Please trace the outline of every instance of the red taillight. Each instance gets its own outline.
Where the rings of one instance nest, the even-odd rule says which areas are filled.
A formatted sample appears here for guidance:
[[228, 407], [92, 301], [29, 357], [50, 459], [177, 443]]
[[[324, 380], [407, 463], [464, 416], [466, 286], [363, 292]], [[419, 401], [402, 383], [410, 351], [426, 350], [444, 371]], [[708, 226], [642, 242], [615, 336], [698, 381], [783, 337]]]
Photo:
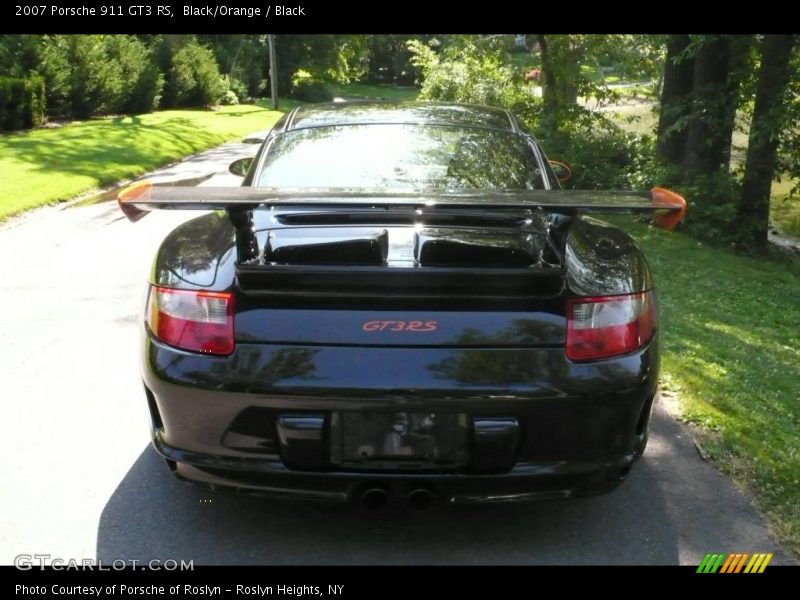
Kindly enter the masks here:
[[147, 310], [147, 324], [154, 335], [160, 340], [170, 345], [186, 350], [218, 355], [228, 355], [234, 350], [233, 325], [233, 298], [232, 293], [183, 290], [178, 290], [153, 286], [150, 291]]
[[579, 298], [568, 300], [567, 313], [568, 318], [566, 352], [568, 359], [579, 361], [598, 359], [624, 354], [640, 348], [652, 337], [655, 325], [654, 303], [651, 291], [628, 295]]

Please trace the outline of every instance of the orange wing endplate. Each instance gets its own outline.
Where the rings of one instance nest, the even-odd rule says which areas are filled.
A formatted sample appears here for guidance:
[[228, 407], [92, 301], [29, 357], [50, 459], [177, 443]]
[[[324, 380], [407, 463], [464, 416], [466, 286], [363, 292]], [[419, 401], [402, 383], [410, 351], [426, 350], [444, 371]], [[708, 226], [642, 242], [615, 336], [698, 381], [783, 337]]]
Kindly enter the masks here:
[[119, 207], [128, 219], [133, 222], [137, 221], [150, 212], [136, 207], [132, 204], [138, 201], [146, 202], [150, 199], [152, 184], [149, 180], [144, 180], [132, 184], [121, 191], [117, 196]]
[[682, 196], [670, 190], [664, 188], [654, 187], [651, 191], [653, 204], [658, 207], [668, 209], [666, 213], [654, 216], [654, 222], [660, 227], [667, 229], [671, 229], [675, 228], [685, 215], [687, 208], [687, 202]]

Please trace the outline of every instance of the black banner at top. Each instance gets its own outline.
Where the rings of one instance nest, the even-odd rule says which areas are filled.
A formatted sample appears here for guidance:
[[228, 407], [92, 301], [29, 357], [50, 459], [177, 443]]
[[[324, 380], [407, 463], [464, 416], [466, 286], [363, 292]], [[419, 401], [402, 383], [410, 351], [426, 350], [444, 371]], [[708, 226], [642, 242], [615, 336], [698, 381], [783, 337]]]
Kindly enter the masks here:
[[[479, 33], [483, 31], [504, 32], [520, 26], [518, 21], [508, 19], [509, 9], [494, 14], [490, 11], [480, 19], [460, 21], [470, 13], [467, 9], [449, 10], [435, 10], [428, 4], [410, 2], [398, 3], [292, 2], [280, 3], [237, 0], [225, 2], [194, 0], [145, 0], [133, 1], [109, 0], [103, 3], [18, 0], [1, 8], [3, 28], [14, 33], [170, 33], [178, 32], [207, 33], [411, 33], [435, 29]], [[477, 6], [473, 11], [482, 12]]]
[[3, 22], [14, 33], [166, 33], [188, 31], [199, 33], [229, 32], [234, 33], [309, 32], [323, 29], [323, 25], [336, 11], [333, 4], [311, 6], [305, 3], [277, 4], [262, 2], [204, 3], [200, 1], [146, 0], [124, 2], [117, 0], [99, 3], [81, 2], [61, 2], [41, 0], [37, 2], [28, 1], [5, 5], [0, 11], [6, 13]]
[[[544, 31], [549, 33], [605, 31], [639, 33], [651, 33], [685, 29], [687, 24], [677, 3], [670, 3], [671, 23], [668, 15], [658, 20], [641, 19], [641, 4], [622, 0], [614, 4], [613, 9], [606, 6], [591, 8], [576, 4], [508, 2], [436, 3], [408, 0], [401, 2], [296, 2], [274, 3], [270, 1], [234, 0], [204, 2], [200, 0], [111, 0], [101, 3], [48, 0], [16, 0], [0, 8], [2, 31], [13, 33], [297, 33], [422, 33], [434, 31], [444, 33], [517, 33]], [[719, 29], [719, 21], [698, 22], [698, 15], [692, 14], [692, 26], [699, 30]], [[757, 27], [749, 19], [747, 28]]]

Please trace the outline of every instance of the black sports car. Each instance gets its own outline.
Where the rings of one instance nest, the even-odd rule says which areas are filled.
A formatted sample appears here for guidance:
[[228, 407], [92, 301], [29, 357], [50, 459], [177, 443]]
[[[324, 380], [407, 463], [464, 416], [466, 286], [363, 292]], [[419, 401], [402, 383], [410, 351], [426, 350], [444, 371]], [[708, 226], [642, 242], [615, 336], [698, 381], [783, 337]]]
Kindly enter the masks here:
[[134, 221], [153, 208], [216, 210], [177, 227], [163, 242], [154, 261], [142, 329], [142, 370], [155, 447], [178, 478], [212, 486], [291, 497], [360, 502], [375, 508], [398, 496], [417, 508], [432, 504], [522, 500], [598, 493], [617, 487], [644, 449], [659, 367], [657, 307], [652, 278], [643, 254], [626, 233], [584, 213], [653, 212], [661, 226], [674, 226], [686, 210], [683, 198], [659, 187], [647, 193], [560, 191], [556, 173], [537, 143], [506, 110], [472, 105], [407, 103], [340, 104], [308, 106], [287, 113], [268, 134], [238, 188], [159, 187], [140, 182], [120, 194], [120, 207]]

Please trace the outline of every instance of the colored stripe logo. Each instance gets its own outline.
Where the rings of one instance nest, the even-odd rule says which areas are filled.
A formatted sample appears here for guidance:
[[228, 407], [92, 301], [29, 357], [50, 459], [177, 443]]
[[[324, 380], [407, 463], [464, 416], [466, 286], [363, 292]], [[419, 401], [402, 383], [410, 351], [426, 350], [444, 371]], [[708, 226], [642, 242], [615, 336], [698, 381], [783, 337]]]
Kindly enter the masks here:
[[763, 573], [773, 556], [773, 553], [735, 553], [731, 554], [717, 553], [706, 554], [703, 560], [697, 568], [697, 573]]

